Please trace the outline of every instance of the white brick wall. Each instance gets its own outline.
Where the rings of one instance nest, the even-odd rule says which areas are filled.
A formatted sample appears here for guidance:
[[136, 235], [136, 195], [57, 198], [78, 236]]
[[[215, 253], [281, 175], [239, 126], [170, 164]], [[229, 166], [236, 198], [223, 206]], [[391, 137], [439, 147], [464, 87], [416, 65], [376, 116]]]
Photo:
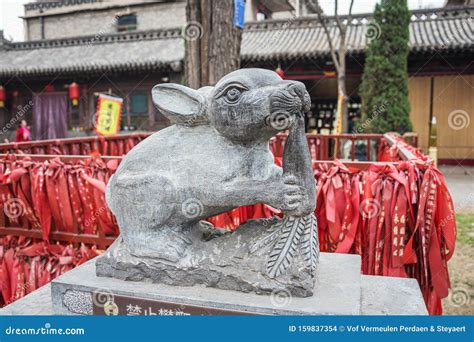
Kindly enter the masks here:
[[[160, 3], [151, 5], [135, 6], [128, 8], [117, 8], [105, 10], [77, 12], [55, 16], [48, 16], [44, 17], [44, 23], [45, 39], [51, 39], [84, 36], [98, 36], [118, 32], [115, 25], [115, 16], [128, 13], [137, 13], [137, 30], [141, 31], [148, 30], [166, 28], [173, 28], [185, 25], [186, 20], [185, 11], [185, 2], [179, 2], [177, 3]], [[39, 18], [29, 18], [27, 21], [26, 40], [41, 40], [41, 26]]]

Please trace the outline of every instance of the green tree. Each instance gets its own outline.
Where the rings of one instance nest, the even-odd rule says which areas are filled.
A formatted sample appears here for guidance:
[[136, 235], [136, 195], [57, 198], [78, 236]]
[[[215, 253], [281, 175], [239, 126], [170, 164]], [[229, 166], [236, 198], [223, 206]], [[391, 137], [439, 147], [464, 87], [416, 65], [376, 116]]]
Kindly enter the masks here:
[[382, 0], [381, 4], [377, 4], [374, 13], [374, 20], [368, 24], [366, 36], [371, 40], [367, 49], [363, 76], [360, 91], [362, 99], [362, 119], [359, 123], [358, 131], [362, 131], [374, 133], [384, 133], [390, 131], [396, 131], [402, 134], [413, 129], [409, 118], [410, 106], [408, 99], [408, 83], [407, 62], [409, 51], [409, 32], [410, 14], [406, 0]]

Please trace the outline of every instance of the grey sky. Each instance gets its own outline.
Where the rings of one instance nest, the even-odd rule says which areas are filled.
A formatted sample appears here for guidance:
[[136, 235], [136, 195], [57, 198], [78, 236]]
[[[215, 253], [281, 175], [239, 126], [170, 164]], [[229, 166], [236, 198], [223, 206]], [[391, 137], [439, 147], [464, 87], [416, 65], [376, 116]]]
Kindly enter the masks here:
[[[22, 0], [0, 0], [0, 30], [3, 29], [6, 37], [15, 41], [23, 41], [23, 24], [22, 19], [18, 17], [24, 14], [24, 9], [23, 5], [32, 1]], [[443, 6], [445, 0], [408, 0], [410, 9], [429, 8], [434, 8]], [[380, 0], [355, 0], [353, 9], [354, 13], [367, 13], [372, 12], [374, 5]], [[334, 0], [321, 0], [320, 3], [325, 13], [329, 14], [333, 12]], [[340, 13], [344, 13], [348, 11], [350, 0], [339, 0], [339, 9]]]

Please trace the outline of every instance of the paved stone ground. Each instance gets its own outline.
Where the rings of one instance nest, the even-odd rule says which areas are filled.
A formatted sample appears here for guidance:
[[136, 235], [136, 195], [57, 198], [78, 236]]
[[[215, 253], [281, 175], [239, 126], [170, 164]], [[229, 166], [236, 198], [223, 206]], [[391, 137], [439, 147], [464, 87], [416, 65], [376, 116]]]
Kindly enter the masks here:
[[441, 166], [439, 168], [442, 172], [445, 175], [449, 190], [453, 199], [456, 213], [474, 213], [474, 167], [448, 166]]

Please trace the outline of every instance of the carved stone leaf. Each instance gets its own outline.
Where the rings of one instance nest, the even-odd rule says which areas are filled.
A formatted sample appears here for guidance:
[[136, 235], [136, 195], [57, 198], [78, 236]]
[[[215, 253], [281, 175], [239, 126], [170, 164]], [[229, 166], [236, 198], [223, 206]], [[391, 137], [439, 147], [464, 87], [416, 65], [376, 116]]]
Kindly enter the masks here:
[[301, 252], [305, 261], [307, 264], [311, 275], [314, 277], [317, 266], [319, 255], [319, 240], [318, 235], [317, 222], [316, 218], [313, 213], [306, 217], [307, 220], [302, 238], [301, 239]]
[[296, 254], [296, 250], [305, 227], [306, 219], [303, 217], [298, 217], [288, 216], [283, 219], [281, 234], [270, 255], [267, 265], [267, 274], [273, 278], [277, 277], [283, 273], [291, 264], [291, 262]]
[[266, 248], [274, 243], [280, 235], [282, 227], [282, 225], [284, 221], [279, 221], [273, 225], [270, 231], [270, 233], [263, 238], [257, 241], [249, 250], [251, 254], [255, 254], [260, 255]]

